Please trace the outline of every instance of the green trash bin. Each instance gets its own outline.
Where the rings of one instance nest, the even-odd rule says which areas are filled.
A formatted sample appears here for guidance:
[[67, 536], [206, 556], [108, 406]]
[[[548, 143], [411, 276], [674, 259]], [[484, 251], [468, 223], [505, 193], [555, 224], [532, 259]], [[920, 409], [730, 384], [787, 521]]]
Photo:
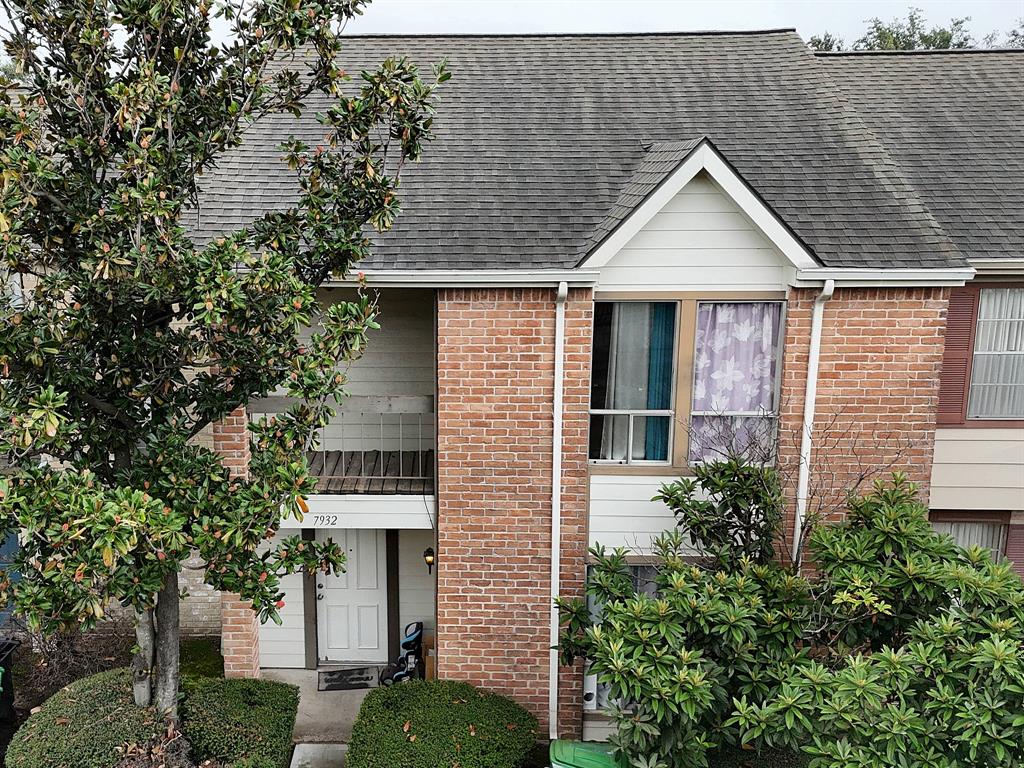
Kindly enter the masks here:
[[550, 744], [549, 755], [552, 768], [626, 768], [626, 764], [616, 759], [612, 753], [613, 749], [609, 745], [592, 742], [587, 742], [563, 740], [555, 740]]

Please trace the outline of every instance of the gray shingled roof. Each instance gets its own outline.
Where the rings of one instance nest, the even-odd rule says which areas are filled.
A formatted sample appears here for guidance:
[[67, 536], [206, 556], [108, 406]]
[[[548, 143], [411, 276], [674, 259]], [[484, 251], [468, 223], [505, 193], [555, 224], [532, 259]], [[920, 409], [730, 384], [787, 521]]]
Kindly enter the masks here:
[[628, 179], [622, 186], [616, 199], [605, 218], [595, 227], [592, 234], [582, 246], [582, 253], [584, 257], [599, 245], [664, 181], [701, 142], [703, 136], [686, 141], [676, 142], [656, 142], [647, 147], [640, 161]]
[[[407, 168], [402, 191], [403, 209], [393, 230], [378, 238], [374, 254], [364, 267], [403, 269], [571, 267], [577, 263], [672, 164], [674, 155], [697, 137], [706, 136], [825, 266], [938, 267], [962, 264], [968, 241], [953, 244], [893, 157], [897, 150], [845, 102], [834, 81], [838, 67], [814, 56], [792, 30], [756, 33], [546, 36], [350, 36], [343, 54], [349, 71], [370, 68], [388, 55], [407, 55], [424, 65], [448, 57], [454, 78], [445, 84], [436, 122], [437, 135], [421, 162]], [[197, 239], [206, 240], [292, 198], [295, 186], [275, 147], [291, 133], [315, 143], [322, 133], [310, 110], [303, 119], [272, 115], [249, 128], [244, 145], [231, 153], [205, 182]], [[1013, 129], [1000, 125], [1000, 143], [1021, 158], [1020, 143], [1005, 136]], [[1022, 80], [992, 83], [989, 87], [1019, 94]], [[997, 146], [987, 164], [1005, 161]]]
[[968, 257], [987, 258], [1024, 257], [1024, 50], [1006, 51], [934, 52], [858, 55], [823, 54], [818, 57], [848, 101], [900, 165], [903, 174], [955, 245]]

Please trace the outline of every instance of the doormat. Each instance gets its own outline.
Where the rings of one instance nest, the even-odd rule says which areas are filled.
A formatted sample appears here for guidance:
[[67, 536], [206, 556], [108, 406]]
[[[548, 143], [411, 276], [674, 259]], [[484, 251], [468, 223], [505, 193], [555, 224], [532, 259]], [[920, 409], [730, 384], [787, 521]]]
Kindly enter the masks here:
[[367, 689], [379, 687], [379, 676], [383, 666], [374, 665], [374, 666], [328, 669], [318, 670], [318, 691], [333, 691]]

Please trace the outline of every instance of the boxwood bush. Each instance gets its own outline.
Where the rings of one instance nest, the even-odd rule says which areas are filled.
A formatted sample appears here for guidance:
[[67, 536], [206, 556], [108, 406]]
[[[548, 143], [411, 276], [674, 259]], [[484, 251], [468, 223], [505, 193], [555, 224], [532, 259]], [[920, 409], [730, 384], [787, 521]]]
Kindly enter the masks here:
[[298, 706], [298, 689], [294, 686], [273, 681], [244, 679], [191, 678], [183, 682], [184, 697], [179, 710], [182, 730], [192, 744], [194, 757], [199, 761], [211, 759], [261, 768], [287, 768], [292, 748], [292, 734]]
[[355, 723], [346, 761], [347, 768], [517, 768], [525, 762], [537, 739], [537, 720], [515, 702], [497, 695], [481, 691], [466, 683], [454, 681], [415, 681], [372, 691], [365, 699]]
[[[12, 739], [6, 758], [6, 768], [115, 768], [124, 756], [124, 745], [149, 743], [164, 733], [164, 725], [151, 708], [138, 708], [133, 701], [131, 671], [120, 668], [78, 680], [48, 699], [36, 713], [29, 717]], [[183, 684], [183, 699], [180, 706], [181, 729], [192, 744], [195, 761], [215, 760], [226, 768], [287, 768], [291, 752], [291, 737], [298, 706], [298, 690], [294, 686], [263, 680], [229, 680], [214, 678], [186, 678]]]
[[110, 768], [122, 760], [122, 745], [146, 743], [160, 734], [164, 729], [152, 709], [138, 707], [133, 703], [131, 670], [119, 668], [80, 679], [57, 692], [42, 705], [39, 711], [28, 718], [12, 739], [6, 757], [6, 768]]

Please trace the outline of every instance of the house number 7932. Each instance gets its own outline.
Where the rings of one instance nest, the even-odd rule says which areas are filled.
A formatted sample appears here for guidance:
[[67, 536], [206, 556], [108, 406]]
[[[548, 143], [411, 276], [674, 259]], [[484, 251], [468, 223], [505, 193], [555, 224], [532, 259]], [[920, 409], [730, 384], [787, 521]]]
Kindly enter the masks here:
[[332, 515], [318, 514], [312, 516], [313, 527], [335, 527], [338, 525], [339, 515]]

